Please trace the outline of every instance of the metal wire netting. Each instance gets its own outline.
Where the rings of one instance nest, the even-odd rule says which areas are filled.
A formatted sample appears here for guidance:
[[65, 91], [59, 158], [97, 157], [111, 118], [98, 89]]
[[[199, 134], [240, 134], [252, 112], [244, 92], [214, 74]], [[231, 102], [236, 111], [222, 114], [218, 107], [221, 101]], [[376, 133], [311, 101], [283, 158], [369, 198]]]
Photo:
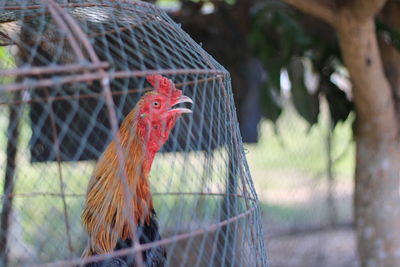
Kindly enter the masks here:
[[[0, 160], [3, 192], [1, 196], [0, 256], [3, 264], [13, 266], [37, 264], [74, 265], [134, 254], [159, 246], [165, 247], [167, 256], [165, 266], [266, 266], [266, 261], [257, 196], [252, 183], [239, 134], [231, 90], [229, 73], [186, 34], [161, 10], [150, 4], [130, 1], [2, 1], [0, 3], [0, 55], [1, 59], [0, 82]], [[88, 238], [82, 226], [81, 216], [88, 182], [98, 159], [111, 141], [119, 143], [117, 132], [122, 121], [146, 92], [153, 88], [146, 80], [146, 75], [157, 74], [169, 78], [182, 93], [193, 100], [192, 114], [179, 118], [167, 142], [156, 156], [151, 169], [150, 180], [152, 197], [162, 240], [136, 242], [130, 247], [102, 255], [96, 255], [82, 260], [81, 256]], [[147, 267], [147, 262], [135, 258], [135, 264]]]

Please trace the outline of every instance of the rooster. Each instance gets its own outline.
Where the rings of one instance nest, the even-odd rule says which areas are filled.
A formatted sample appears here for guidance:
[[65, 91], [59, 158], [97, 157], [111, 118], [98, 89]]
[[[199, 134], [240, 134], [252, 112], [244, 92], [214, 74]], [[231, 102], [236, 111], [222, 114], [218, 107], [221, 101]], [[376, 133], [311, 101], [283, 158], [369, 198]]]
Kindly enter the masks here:
[[[99, 159], [88, 185], [85, 204], [82, 216], [83, 225], [89, 237], [88, 245], [83, 253], [83, 257], [107, 253], [134, 245], [134, 240], [138, 240], [141, 244], [155, 241], [161, 239], [151, 196], [149, 180], [149, 175], [154, 157], [161, 147], [167, 140], [178, 118], [184, 113], [192, 113], [190, 109], [174, 106], [180, 103], [193, 103], [189, 97], [183, 95], [170, 80], [160, 75], [148, 75], [147, 80], [155, 89], [146, 93], [138, 102], [135, 107], [124, 119], [117, 134], [118, 138], [110, 143]], [[166, 259], [166, 253], [163, 247], [156, 247], [142, 251], [141, 257], [142, 265], [151, 267], [164, 266]], [[125, 257], [115, 258], [108, 261], [90, 263], [85, 266], [136, 266], [133, 255]]]

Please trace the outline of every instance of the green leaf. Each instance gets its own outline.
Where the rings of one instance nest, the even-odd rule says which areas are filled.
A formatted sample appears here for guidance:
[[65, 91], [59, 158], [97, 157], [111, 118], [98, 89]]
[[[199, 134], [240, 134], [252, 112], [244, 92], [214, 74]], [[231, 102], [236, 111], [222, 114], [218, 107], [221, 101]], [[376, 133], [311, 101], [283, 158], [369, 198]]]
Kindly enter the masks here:
[[350, 113], [354, 108], [353, 103], [348, 100], [345, 93], [332, 82], [327, 79], [325, 79], [320, 82], [320, 86], [321, 90], [325, 95], [329, 106], [330, 114], [332, 119], [333, 127], [335, 127], [337, 123], [341, 121], [345, 121], [348, 117]]
[[[281, 70], [287, 68], [293, 56], [303, 56], [310, 47], [312, 38], [308, 36], [297, 19], [296, 12], [284, 5], [279, 1], [269, 1], [264, 4], [263, 8], [259, 9], [253, 16], [251, 31], [249, 41], [255, 55], [262, 63], [268, 75], [268, 81], [264, 86], [262, 90], [263, 94], [262, 98], [263, 110], [265, 117], [275, 122], [281, 113], [282, 107], [277, 99], [280, 95], [281, 85], [280, 80]], [[306, 112], [307, 121], [315, 121], [314, 116]]]
[[260, 97], [261, 97], [262, 111], [263, 116], [268, 119], [275, 123], [279, 117], [282, 111], [282, 107], [279, 100], [279, 96], [271, 90], [271, 88], [268, 83], [265, 83], [262, 87]]
[[[15, 64], [13, 56], [10, 53], [8, 49], [4, 46], [0, 46], [0, 69], [5, 69], [15, 67]], [[15, 78], [8, 76], [4, 76], [6, 77], [0, 77], [0, 84], [4, 84], [11, 83], [14, 79]]]
[[376, 27], [378, 35], [381, 35], [386, 34], [389, 36], [389, 40], [392, 46], [396, 48], [396, 49], [400, 51], [400, 32], [396, 30], [388, 25], [377, 19], [376, 22]]
[[319, 108], [319, 98], [317, 93], [310, 93], [307, 89], [304, 79], [304, 67], [302, 62], [300, 58], [294, 58], [288, 67], [288, 73], [291, 84], [291, 88], [292, 98], [294, 105], [299, 114], [311, 125], [315, 124], [318, 120]]

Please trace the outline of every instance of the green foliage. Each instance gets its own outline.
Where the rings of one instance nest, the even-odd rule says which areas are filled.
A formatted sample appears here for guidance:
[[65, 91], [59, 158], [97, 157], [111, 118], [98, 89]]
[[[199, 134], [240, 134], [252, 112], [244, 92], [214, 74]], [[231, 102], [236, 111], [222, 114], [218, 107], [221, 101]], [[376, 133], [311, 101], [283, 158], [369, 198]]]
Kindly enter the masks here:
[[322, 80], [320, 84], [320, 90], [324, 92], [327, 100], [330, 112], [331, 117], [333, 122], [333, 127], [340, 121], [345, 121], [354, 107], [352, 102], [348, 101], [345, 93], [337, 87], [334, 83], [329, 80]]
[[279, 98], [275, 91], [271, 90], [270, 89], [268, 85], [269, 84], [264, 84], [261, 91], [261, 97], [262, 111], [264, 116], [269, 119], [273, 122], [275, 123], [279, 117], [282, 112], [282, 107], [280, 103], [278, 98]]
[[397, 31], [388, 25], [382, 22], [382, 21], [378, 19], [377, 18], [376, 23], [377, 34], [383, 36], [381, 35], [385, 35], [389, 38], [385, 38], [386, 40], [390, 42], [392, 46], [393, 46], [398, 50], [400, 51], [400, 32]]
[[0, 58], [3, 66], [3, 62], [5, 61], [6, 55], [6, 50], [4, 46], [0, 46]]
[[[261, 94], [263, 105], [272, 105], [268, 107], [263, 107], [263, 116], [276, 123], [280, 113], [282, 100], [281, 81], [281, 72], [287, 69], [291, 87], [291, 95], [293, 103], [298, 113], [311, 125], [317, 123], [320, 110], [320, 98], [326, 96], [334, 127], [338, 122], [346, 120], [353, 107], [346, 95], [338, 86], [331, 82], [331, 75], [343, 66], [337, 41], [330, 36], [329, 40], [325, 37], [317, 36], [314, 32], [303, 25], [304, 16], [278, 1], [266, 1], [263, 7], [254, 13], [250, 42], [255, 56], [259, 58], [268, 74], [268, 78]], [[310, 87], [305, 78], [306, 74], [312, 72], [320, 79], [315, 89]], [[311, 62], [310, 67], [306, 68], [304, 62]], [[271, 92], [263, 92], [266, 90]]]
[[[8, 49], [6, 47], [2, 46], [0, 46], [0, 69], [4, 69], [11, 68], [15, 66], [14, 57], [10, 54]], [[0, 84], [4, 84], [11, 83], [13, 80], [13, 78], [9, 77], [0, 77]]]
[[304, 80], [304, 75], [305, 69], [303, 63], [300, 59], [293, 59], [288, 66], [288, 72], [291, 83], [292, 94], [292, 98], [294, 105], [296, 109], [303, 118], [311, 125], [312, 125], [318, 121], [319, 107], [319, 99], [317, 93], [309, 93]]
[[0, 68], [2, 69], [11, 67], [15, 66], [14, 61], [14, 59], [11, 54], [10, 54], [8, 49], [4, 46], [0, 46]]

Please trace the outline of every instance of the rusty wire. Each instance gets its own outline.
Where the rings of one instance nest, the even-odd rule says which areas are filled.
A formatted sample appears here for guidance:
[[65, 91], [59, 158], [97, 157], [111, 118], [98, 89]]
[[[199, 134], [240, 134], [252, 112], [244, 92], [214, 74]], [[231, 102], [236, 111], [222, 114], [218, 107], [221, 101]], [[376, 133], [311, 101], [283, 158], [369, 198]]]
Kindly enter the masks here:
[[[69, 95], [52, 97], [52, 101], [64, 100], [75, 99], [79, 98], [80, 99], [92, 98], [96, 98], [100, 96], [100, 93], [92, 93], [90, 94], [82, 94], [78, 96], [73, 95]], [[42, 97], [44, 98], [38, 98], [26, 100], [21, 99], [21, 100], [4, 101], [0, 101], [0, 105], [20, 104], [25, 103], [36, 103], [43, 102], [47, 101], [47, 97]], [[151, 90], [151, 87], [145, 87], [141, 88], [135, 88], [129, 89], [124, 92], [120, 91], [115, 92], [111, 92], [112, 96], [116, 96], [124, 94], [131, 94], [143, 92]], [[190, 81], [182, 83], [177, 83], [175, 84], [177, 88], [180, 88], [187, 85], [192, 85], [195, 83], [197, 84], [211, 81], [218, 78], [218, 76], [214, 77], [212, 77], [205, 79], [201, 79], [194, 81]], [[34, 73], [28, 70], [23, 70], [20, 72], [25, 73], [29, 73], [33, 74]]]
[[[191, 39], [162, 11], [151, 4], [127, 0], [93, 1], [70, 0], [68, 4], [53, 0], [10, 2], [0, 0], [0, 36], [8, 40], [0, 46], [17, 47], [19, 52], [11, 56], [19, 59], [15, 66], [0, 70], [0, 108], [10, 105], [29, 106], [29, 119], [25, 118], [25, 127], [30, 127], [32, 134], [28, 148], [17, 142], [21, 154], [14, 169], [23, 173], [22, 167], [27, 165], [39, 174], [29, 173], [22, 177], [15, 175], [14, 179], [23, 188], [30, 178], [40, 181], [36, 189], [0, 194], [0, 204], [9, 198], [16, 201], [16, 212], [30, 215], [28, 201], [36, 204], [39, 198], [52, 199], [45, 203], [55, 210], [60, 210], [66, 231], [54, 236], [42, 229], [39, 235], [63, 244], [52, 254], [32, 253], [32, 259], [11, 259], [18, 263], [51, 266], [69, 266], [131, 254], [136, 255], [135, 259], [138, 266], [144, 266], [141, 251], [162, 245], [169, 248], [168, 266], [176, 266], [176, 258], [183, 258], [179, 265], [215, 266], [222, 265], [265, 266], [266, 262], [258, 203], [244, 155], [233, 104], [229, 73]], [[124, 166], [126, 158], [119, 145], [118, 126], [127, 110], [132, 108], [140, 95], [151, 89], [143, 81], [148, 74], [162, 74], [174, 80], [176, 87], [189, 94], [195, 101], [193, 117], [180, 121], [176, 126], [164, 151], [174, 152], [155, 162], [154, 170], [153, 195], [164, 200], [157, 207], [164, 236], [161, 240], [144, 244], [134, 240], [133, 247], [84, 259], [79, 258], [83, 242], [79, 219], [79, 209], [73, 202], [81, 203], [85, 195], [83, 190], [73, 190], [85, 188], [87, 181], [80, 181], [78, 186], [71, 184], [74, 179], [76, 168], [82, 168], [82, 175], [89, 179], [91, 163], [68, 166], [64, 161], [96, 160], [112, 137], [117, 143], [119, 167]], [[96, 142], [80, 141], [72, 146], [81, 152], [78, 156], [65, 155], [71, 144], [64, 141], [65, 136], [72, 136], [70, 140], [76, 140], [86, 134], [96, 138], [96, 130], [105, 132]], [[90, 131], [74, 132], [81, 129], [67, 122], [70, 116], [78, 121], [80, 115], [85, 128], [94, 123]], [[51, 191], [43, 185], [50, 175], [58, 176], [58, 190]], [[2, 32], [1, 24], [18, 22], [17, 34]], [[35, 142], [50, 151], [47, 158], [34, 158], [43, 153], [35, 151]], [[70, 105], [76, 114], [63, 114], [62, 105]], [[184, 255], [178, 255], [180, 242], [185, 242]], [[159, 174], [164, 172], [173, 178], [162, 180]], [[124, 197], [131, 198], [132, 194], [126, 185]], [[64, 245], [69, 249], [69, 254], [60, 255]], [[56, 199], [61, 200], [61, 208], [51, 202]], [[123, 174], [120, 178], [125, 186], [127, 177]], [[196, 237], [203, 236], [202, 241], [197, 245]], [[212, 244], [204, 240], [213, 235]], [[104, 112], [94, 112], [99, 105]], [[51, 58], [44, 57], [45, 53], [53, 53]], [[17, 94], [22, 96], [17, 99], [10, 97]], [[41, 180], [35, 177], [40, 175], [47, 177]], [[93, 10], [100, 13], [93, 17]], [[182, 211], [191, 207], [192, 212]], [[54, 24], [47, 24], [46, 20], [51, 20]], [[196, 177], [204, 183], [199, 185]], [[132, 222], [131, 227], [136, 227], [136, 222]], [[82, 156], [88, 149], [90, 154]], [[89, 103], [90, 109], [83, 108]], [[101, 123], [96, 121], [107, 119]], [[207, 167], [206, 172], [200, 170]]]

